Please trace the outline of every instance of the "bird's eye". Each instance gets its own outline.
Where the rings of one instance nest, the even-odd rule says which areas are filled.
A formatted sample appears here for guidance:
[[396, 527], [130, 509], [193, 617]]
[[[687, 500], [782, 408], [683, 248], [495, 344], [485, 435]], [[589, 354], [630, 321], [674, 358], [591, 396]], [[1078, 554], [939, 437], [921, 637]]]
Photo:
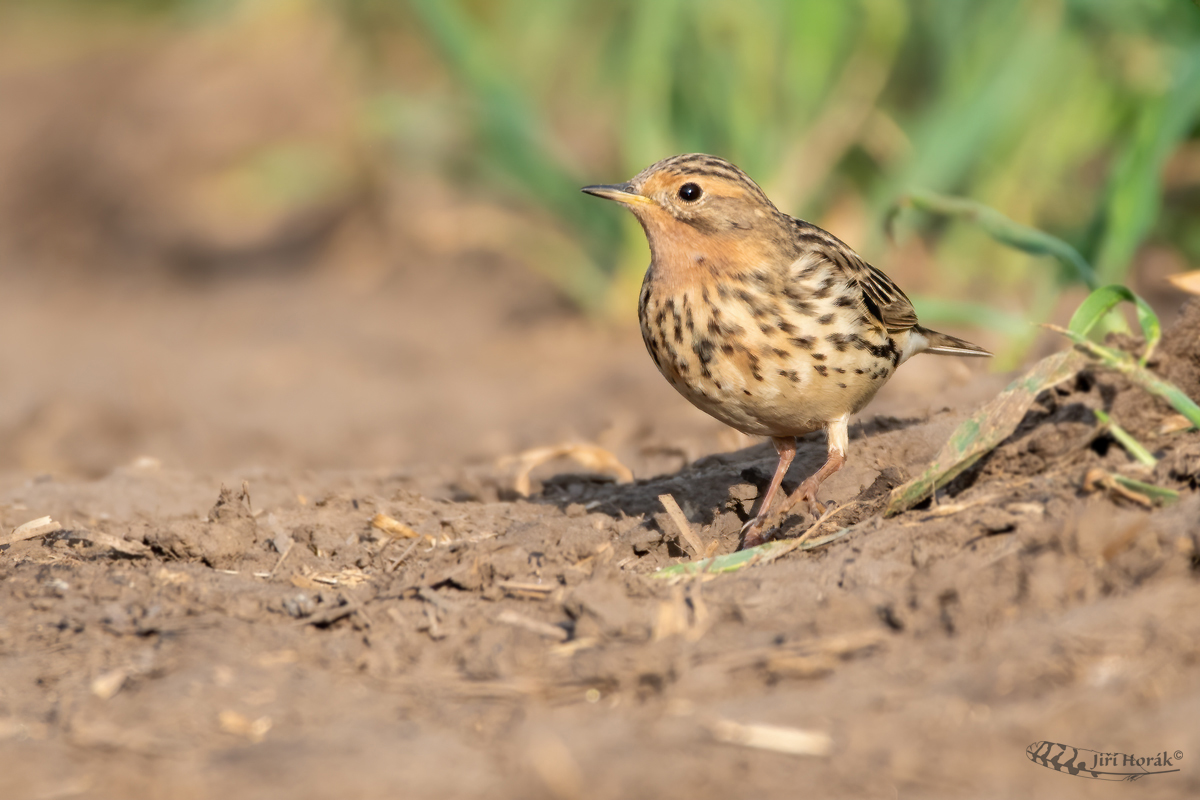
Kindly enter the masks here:
[[702, 195], [702, 190], [696, 183], [690, 182], [682, 185], [678, 191], [678, 196], [683, 200], [687, 202], [693, 202], [699, 199]]

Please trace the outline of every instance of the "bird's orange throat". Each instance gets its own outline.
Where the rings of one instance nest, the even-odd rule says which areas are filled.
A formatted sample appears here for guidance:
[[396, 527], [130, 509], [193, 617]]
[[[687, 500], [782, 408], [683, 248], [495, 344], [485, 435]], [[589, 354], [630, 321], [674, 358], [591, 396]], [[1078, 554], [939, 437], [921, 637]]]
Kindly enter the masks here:
[[652, 266], [646, 277], [659, 290], [670, 296], [703, 283], [714, 283], [729, 279], [742, 280], [758, 271], [765, 277], [778, 271], [785, 257], [773, 238], [753, 235], [751, 231], [737, 230], [711, 232], [702, 232], [682, 221], [671, 218], [664, 220], [642, 220], [650, 247]]

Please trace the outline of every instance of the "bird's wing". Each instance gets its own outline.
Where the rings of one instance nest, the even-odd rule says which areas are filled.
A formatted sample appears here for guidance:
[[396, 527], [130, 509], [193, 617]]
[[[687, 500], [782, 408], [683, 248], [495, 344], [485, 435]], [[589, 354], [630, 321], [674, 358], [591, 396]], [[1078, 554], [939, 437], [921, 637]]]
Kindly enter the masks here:
[[917, 326], [917, 315], [908, 297], [888, 276], [862, 259], [847, 245], [835, 236], [820, 228], [798, 219], [791, 218], [797, 229], [796, 236], [802, 246], [801, 255], [792, 265], [792, 280], [802, 279], [820, 270], [822, 263], [832, 265], [846, 281], [860, 289], [862, 302], [866, 311], [871, 314], [890, 332], [895, 333]]
[[901, 289], [884, 273], [853, 254], [847, 254], [845, 268], [848, 276], [858, 284], [863, 293], [864, 301], [868, 308], [883, 324], [888, 331], [893, 333], [911, 328], [917, 324], [917, 315], [909, 299]]

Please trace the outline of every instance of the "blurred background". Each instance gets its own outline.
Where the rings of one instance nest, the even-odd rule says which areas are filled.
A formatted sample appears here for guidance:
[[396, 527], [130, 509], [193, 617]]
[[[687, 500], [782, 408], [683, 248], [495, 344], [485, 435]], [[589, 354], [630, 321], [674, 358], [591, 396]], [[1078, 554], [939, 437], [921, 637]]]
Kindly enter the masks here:
[[633, 217], [578, 192], [583, 184], [621, 181], [668, 154], [701, 150], [729, 158], [758, 180], [780, 208], [828, 228], [898, 280], [927, 323], [962, 334], [999, 353], [991, 367], [942, 358], [911, 361], [867, 412], [908, 413], [983, 399], [1003, 384], [1001, 373], [1059, 345], [1034, 323], [1065, 320], [1086, 291], [1083, 275], [1057, 260], [1005, 248], [968, 219], [941, 216], [903, 202], [914, 191], [964, 197], [1065, 240], [1092, 266], [1100, 283], [1127, 282], [1170, 321], [1183, 297], [1166, 279], [1200, 263], [1200, 8], [1188, 0], [805, 0], [615, 0], [603, 3], [533, 0], [0, 0], [0, 470], [96, 476], [140, 459], [188, 469], [394, 467], [398, 464], [484, 462], [532, 446], [579, 438], [609, 446], [642, 473], [669, 470], [702, 453], [749, 443], [686, 405], [654, 372], [635, 330], [636, 291], [649, 255]]

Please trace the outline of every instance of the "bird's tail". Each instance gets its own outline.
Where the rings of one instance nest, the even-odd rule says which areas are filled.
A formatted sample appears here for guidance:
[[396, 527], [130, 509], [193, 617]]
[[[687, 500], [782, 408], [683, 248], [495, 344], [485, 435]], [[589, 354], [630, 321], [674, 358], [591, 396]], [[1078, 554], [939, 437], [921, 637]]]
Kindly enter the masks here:
[[922, 352], [940, 355], [971, 356], [993, 356], [990, 352], [978, 346], [953, 336], [918, 326], [913, 327], [915, 331], [927, 340], [928, 346]]

